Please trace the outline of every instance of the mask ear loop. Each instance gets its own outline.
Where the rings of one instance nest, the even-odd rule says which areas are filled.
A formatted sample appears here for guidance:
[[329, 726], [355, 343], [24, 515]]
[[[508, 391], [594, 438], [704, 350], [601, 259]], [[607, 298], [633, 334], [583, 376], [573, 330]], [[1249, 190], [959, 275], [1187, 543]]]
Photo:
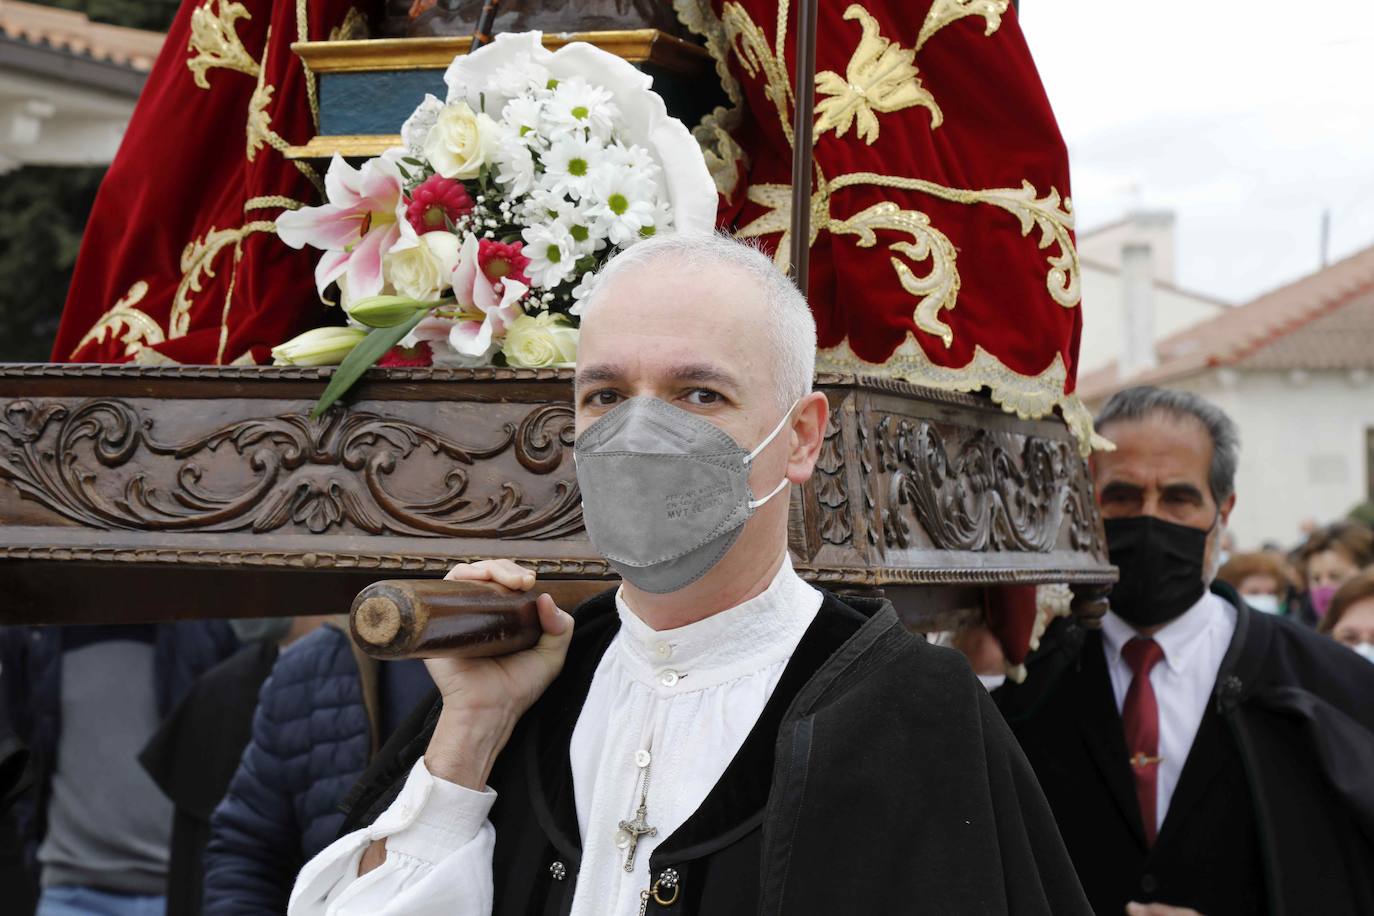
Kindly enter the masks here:
[[798, 404], [800, 399], [798, 399], [787, 410], [779, 422], [771, 432], [750, 452], [743, 459], [743, 463], [748, 464], [752, 462], [773, 440], [782, 430], [791, 416], [792, 412]]
[[[750, 452], [743, 458], [743, 463], [748, 465], [763, 451], [784, 428], [800, 400], [799, 398], [788, 409], [772, 432]], [[749, 500], [748, 507], [751, 511], [760, 507], [787, 487], [790, 482], [785, 476], [768, 495], [758, 499]]]

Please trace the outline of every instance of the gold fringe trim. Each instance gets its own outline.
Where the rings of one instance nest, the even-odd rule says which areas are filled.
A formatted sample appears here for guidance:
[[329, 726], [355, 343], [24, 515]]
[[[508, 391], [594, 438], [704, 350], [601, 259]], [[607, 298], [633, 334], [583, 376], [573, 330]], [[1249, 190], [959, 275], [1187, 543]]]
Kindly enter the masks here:
[[1050, 415], [1057, 407], [1078, 443], [1080, 453], [1086, 458], [1094, 450], [1109, 449], [1111, 444], [1094, 431], [1092, 416], [1076, 395], [1063, 394], [1067, 373], [1061, 354], [1056, 353], [1049, 366], [1038, 375], [1028, 376], [1009, 369], [997, 358], [978, 345], [969, 364], [959, 368], [944, 367], [933, 363], [913, 338], [908, 337], [883, 364], [870, 363], [856, 356], [847, 342], [817, 352], [817, 372], [852, 373], [891, 377], [914, 384], [946, 391], [969, 392], [987, 388], [994, 402], [1005, 410], [1024, 419], [1041, 419]]

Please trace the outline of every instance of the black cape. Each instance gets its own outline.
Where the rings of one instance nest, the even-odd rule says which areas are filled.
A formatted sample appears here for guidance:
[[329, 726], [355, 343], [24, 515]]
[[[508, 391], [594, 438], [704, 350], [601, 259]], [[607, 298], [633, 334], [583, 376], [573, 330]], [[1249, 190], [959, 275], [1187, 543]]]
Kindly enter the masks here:
[[168, 866], [167, 916], [199, 916], [203, 908], [203, 854], [210, 836], [210, 816], [226, 792], [251, 736], [251, 726], [261, 685], [270, 674], [279, 652], [275, 643], [249, 643], [201, 676], [145, 747], [139, 758], [146, 771], [175, 805]]
[[1257, 913], [1338, 916], [1374, 913], [1374, 665], [1332, 640], [1285, 619], [1249, 610], [1230, 587], [1218, 582], [1212, 590], [1237, 608], [1237, 629], [1219, 670], [1213, 695], [1153, 849], [1145, 846], [1120, 720], [1107, 678], [1100, 633], [1088, 633], [1068, 621], [1056, 622], [1029, 663], [1026, 683], [1002, 688], [993, 694], [1037, 771], [1093, 906], [1101, 913], [1120, 914], [1127, 899], [1191, 906], [1210, 916]]
[[[752, 732], [700, 808], [653, 852], [649, 871], [660, 883], [671, 868], [677, 887], [648, 902], [647, 912], [720, 916], [932, 913], [947, 914], [1078, 914], [1090, 912], [1035, 776], [990, 699], [958, 653], [932, 646], [902, 628], [889, 602], [857, 599], [844, 603], [828, 593]], [[494, 916], [567, 913], [572, 902], [581, 852], [567, 748], [595, 669], [620, 624], [611, 592], [582, 605], [565, 669], [518, 726], [489, 779], [499, 796], [490, 816], [496, 832]], [[438, 713], [437, 704], [403, 724], [353, 791], [344, 832], [372, 822], [392, 802], [412, 764], [423, 754]]]

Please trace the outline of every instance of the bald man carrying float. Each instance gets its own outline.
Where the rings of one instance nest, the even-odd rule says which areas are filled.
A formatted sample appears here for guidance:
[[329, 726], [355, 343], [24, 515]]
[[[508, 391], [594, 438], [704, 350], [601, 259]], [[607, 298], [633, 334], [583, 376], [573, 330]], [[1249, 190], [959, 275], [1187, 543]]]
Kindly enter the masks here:
[[[392, 741], [355, 793], [347, 834], [304, 867], [292, 896], [290, 913], [632, 916], [638, 914], [1077, 914], [1089, 910], [1035, 776], [964, 659], [907, 633], [886, 601], [837, 598], [806, 585], [794, 572], [787, 552], [787, 486], [810, 478], [826, 427], [828, 400], [811, 389], [816, 330], [806, 302], [765, 256], [735, 240], [681, 235], [641, 242], [607, 266], [583, 318], [576, 383], [576, 459], [588, 536], [624, 579], [620, 588], [588, 601], [572, 618], [541, 596], [542, 640], [530, 651], [499, 659], [428, 662], [442, 698]], [[489, 579], [519, 590], [535, 587], [535, 575], [509, 561], [455, 567], [449, 578]]]

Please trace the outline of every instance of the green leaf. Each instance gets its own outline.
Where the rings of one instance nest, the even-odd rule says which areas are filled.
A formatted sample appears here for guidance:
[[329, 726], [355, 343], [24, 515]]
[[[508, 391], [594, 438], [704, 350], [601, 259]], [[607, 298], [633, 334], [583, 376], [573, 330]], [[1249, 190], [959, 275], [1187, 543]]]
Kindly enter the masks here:
[[374, 329], [346, 356], [337, 369], [310, 415], [311, 419], [317, 419], [347, 392], [358, 379], [416, 326], [427, 315], [428, 311], [419, 311], [410, 319], [392, 327]]

